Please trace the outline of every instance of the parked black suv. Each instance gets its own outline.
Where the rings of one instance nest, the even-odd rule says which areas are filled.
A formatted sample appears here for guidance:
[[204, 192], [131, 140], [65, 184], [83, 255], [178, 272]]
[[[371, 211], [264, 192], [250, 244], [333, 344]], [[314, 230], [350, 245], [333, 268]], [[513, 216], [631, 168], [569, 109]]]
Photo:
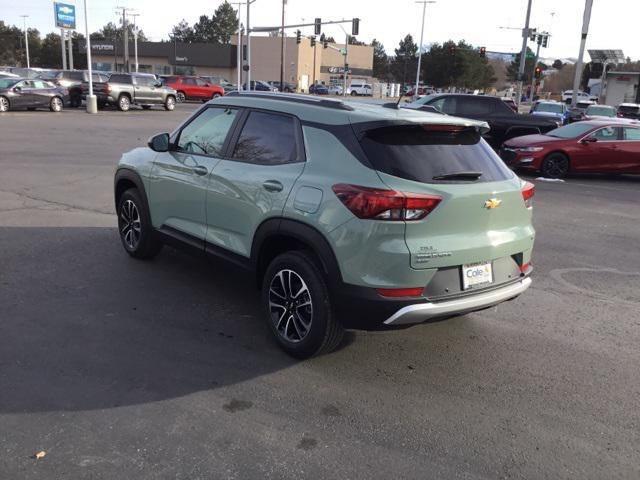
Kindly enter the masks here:
[[440, 112], [454, 116], [486, 121], [491, 129], [483, 135], [485, 139], [494, 149], [498, 149], [508, 139], [524, 135], [545, 133], [560, 126], [557, 122], [526, 114], [520, 114], [513, 111], [501, 98], [481, 95], [459, 94], [438, 94], [424, 97], [403, 107], [433, 112], [434, 108]]

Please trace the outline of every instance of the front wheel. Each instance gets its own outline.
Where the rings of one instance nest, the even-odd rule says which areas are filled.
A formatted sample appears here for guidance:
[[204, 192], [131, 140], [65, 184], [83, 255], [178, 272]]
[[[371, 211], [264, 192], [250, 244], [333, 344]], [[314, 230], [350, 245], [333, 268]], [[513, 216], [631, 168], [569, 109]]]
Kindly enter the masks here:
[[176, 101], [174, 97], [172, 96], [168, 96], [165, 101], [164, 106], [165, 110], [169, 111], [173, 111], [175, 108]]
[[50, 105], [49, 107], [51, 112], [61, 112], [63, 108], [63, 103], [61, 98], [59, 97], [53, 97], [50, 101]]
[[329, 292], [323, 276], [310, 255], [302, 251], [292, 251], [276, 257], [267, 268], [262, 285], [262, 301], [269, 327], [280, 347], [289, 354], [297, 358], [304, 359], [333, 351], [340, 343], [344, 334], [344, 329], [334, 315]]
[[177, 92], [177, 99], [178, 103], [182, 103], [186, 101], [186, 96], [184, 92]]
[[5, 97], [4, 96], [0, 96], [0, 113], [7, 112], [8, 112], [10, 108], [10, 104], [8, 99]]
[[569, 160], [567, 156], [561, 153], [557, 152], [549, 155], [542, 161], [541, 172], [543, 176], [548, 178], [557, 179], [565, 177], [569, 170]]
[[131, 104], [129, 97], [125, 95], [121, 95], [118, 100], [118, 109], [121, 111], [125, 112], [129, 111]]
[[125, 191], [120, 198], [118, 204], [118, 226], [120, 238], [123, 246], [127, 253], [135, 258], [146, 259], [153, 258], [159, 253], [162, 248], [162, 243], [155, 237], [149, 213], [144, 204], [138, 189], [132, 188]]

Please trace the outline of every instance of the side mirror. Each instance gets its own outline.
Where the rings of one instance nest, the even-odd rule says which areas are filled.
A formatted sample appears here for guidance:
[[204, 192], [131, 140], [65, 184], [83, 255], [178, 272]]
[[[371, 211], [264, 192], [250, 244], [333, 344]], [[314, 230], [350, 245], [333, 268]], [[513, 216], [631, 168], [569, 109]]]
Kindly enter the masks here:
[[148, 141], [148, 145], [150, 149], [156, 152], [165, 152], [169, 151], [170, 141], [170, 137], [168, 133], [162, 133], [154, 136]]
[[157, 81], [155, 84], [156, 87], [162, 87], [163, 85], [161, 81]]
[[594, 136], [590, 136], [585, 138], [581, 141], [581, 143], [586, 145], [590, 143], [595, 143], [599, 140]]
[[22, 90], [22, 88], [18, 86], [19, 87], [14, 87], [13, 90], [15, 93], [20, 93]]

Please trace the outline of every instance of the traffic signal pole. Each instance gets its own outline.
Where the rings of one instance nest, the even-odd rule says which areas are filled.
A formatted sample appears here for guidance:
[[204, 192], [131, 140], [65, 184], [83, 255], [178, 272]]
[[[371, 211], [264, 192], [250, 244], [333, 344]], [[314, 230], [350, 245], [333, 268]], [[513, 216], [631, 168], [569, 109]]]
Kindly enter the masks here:
[[531, 88], [531, 100], [533, 103], [535, 85], [536, 81], [536, 77], [535, 74], [538, 63], [540, 50], [542, 41], [540, 36], [539, 38], [538, 36], [537, 46], [534, 64], [532, 71]]
[[522, 32], [522, 48], [520, 57], [520, 61], [518, 75], [518, 90], [517, 88], [518, 96], [516, 102], [518, 106], [520, 105], [522, 96], [523, 84], [524, 73], [526, 60], [526, 55], [527, 43], [529, 36], [529, 26], [531, 11], [532, 4], [532, 0], [528, 0], [527, 12], [526, 15], [525, 26]]
[[586, 0], [583, 16], [583, 21], [579, 54], [576, 66], [574, 77], [571, 106], [575, 108], [577, 101], [577, 94], [582, 74], [584, 52], [589, 26], [593, 0]]

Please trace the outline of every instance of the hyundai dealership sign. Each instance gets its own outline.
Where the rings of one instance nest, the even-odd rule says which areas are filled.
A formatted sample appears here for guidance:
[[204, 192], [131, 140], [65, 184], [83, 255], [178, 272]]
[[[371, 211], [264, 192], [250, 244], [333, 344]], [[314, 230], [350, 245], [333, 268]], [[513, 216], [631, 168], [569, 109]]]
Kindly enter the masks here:
[[55, 22], [57, 28], [72, 29], [76, 29], [76, 14], [75, 5], [62, 3], [54, 2], [54, 6]]

